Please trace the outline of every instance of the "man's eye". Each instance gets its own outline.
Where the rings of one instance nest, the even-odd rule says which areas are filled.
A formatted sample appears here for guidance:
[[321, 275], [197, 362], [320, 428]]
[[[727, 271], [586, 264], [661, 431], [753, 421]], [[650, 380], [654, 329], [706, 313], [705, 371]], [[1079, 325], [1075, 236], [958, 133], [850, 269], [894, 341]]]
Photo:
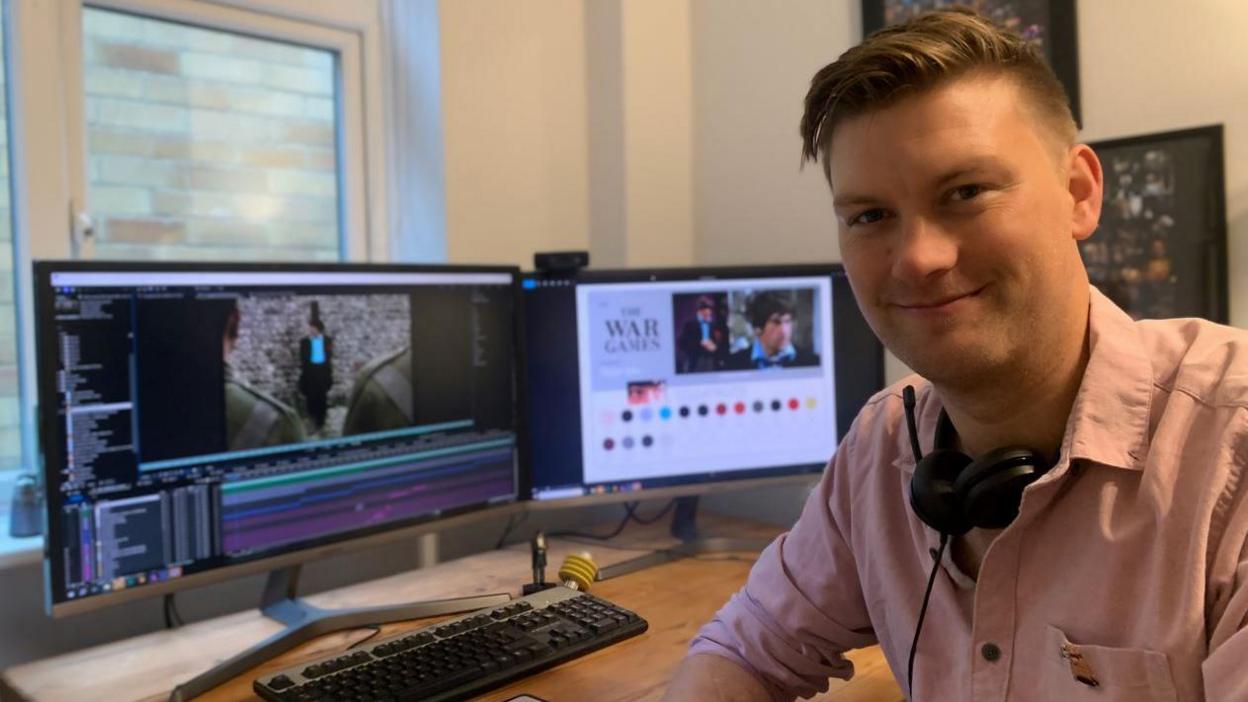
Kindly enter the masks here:
[[863, 224], [872, 224], [884, 219], [884, 210], [877, 208], [872, 208], [849, 218], [848, 222], [849, 226], [853, 226]]
[[950, 199], [957, 201], [964, 201], [972, 199], [979, 195], [984, 189], [981, 185], [964, 185], [954, 189], [950, 195]]

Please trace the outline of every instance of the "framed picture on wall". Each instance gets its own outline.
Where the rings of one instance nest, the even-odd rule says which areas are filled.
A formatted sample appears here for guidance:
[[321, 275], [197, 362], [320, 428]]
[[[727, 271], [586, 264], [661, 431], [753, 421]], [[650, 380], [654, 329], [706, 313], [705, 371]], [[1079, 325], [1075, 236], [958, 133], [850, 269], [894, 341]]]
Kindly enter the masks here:
[[1201, 317], [1218, 322], [1228, 323], [1227, 227], [1224, 176], [1223, 127], [1218, 125], [1096, 142], [1090, 145], [1100, 158], [1104, 174], [1104, 195], [1100, 224], [1094, 234], [1079, 245], [1091, 282], [1134, 318]]
[[883, 27], [903, 22], [925, 11], [956, 4], [973, 8], [983, 15], [1029, 39], [1041, 49], [1067, 93], [1075, 121], [1082, 125], [1080, 100], [1075, 0], [942, 0], [862, 0], [862, 13], [865, 36]]

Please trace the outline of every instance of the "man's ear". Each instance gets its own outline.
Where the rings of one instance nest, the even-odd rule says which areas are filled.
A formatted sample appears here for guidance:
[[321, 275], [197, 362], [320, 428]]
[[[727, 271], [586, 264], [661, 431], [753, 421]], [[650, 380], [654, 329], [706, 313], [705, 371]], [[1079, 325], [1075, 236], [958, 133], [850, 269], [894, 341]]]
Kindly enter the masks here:
[[1097, 228], [1101, 212], [1103, 195], [1103, 173], [1100, 161], [1091, 148], [1083, 143], [1070, 148], [1068, 155], [1067, 182], [1068, 192], [1072, 198], [1071, 227], [1072, 238], [1078, 241], [1088, 238]]

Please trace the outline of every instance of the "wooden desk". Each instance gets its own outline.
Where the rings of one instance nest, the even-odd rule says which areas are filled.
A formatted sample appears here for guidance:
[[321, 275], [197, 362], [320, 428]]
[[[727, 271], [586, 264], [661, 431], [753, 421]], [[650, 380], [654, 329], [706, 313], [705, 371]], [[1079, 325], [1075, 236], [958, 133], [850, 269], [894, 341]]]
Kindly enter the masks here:
[[[641, 614], [651, 625], [646, 633], [485, 695], [479, 699], [495, 702], [526, 692], [554, 702], [589, 700], [605, 702], [659, 699], [695, 632], [744, 581], [755, 554], [709, 556], [673, 562], [597, 584], [592, 591]], [[163, 631], [8, 669], [0, 680], [0, 698], [43, 700], [165, 700], [171, 687], [272, 633], [280, 627], [253, 610], [168, 631]], [[321, 607], [356, 606], [515, 590], [530, 578], [529, 550], [522, 544], [306, 598]], [[842, 702], [897, 702], [904, 699], [878, 647], [850, 653], [858, 671], [851, 682], [832, 681], [830, 691], [814, 699]], [[200, 701], [255, 700], [250, 681], [263, 673], [343, 649], [373, 633], [370, 629], [332, 633], [295, 649], [202, 696]], [[673, 543], [656, 527], [631, 527], [616, 544], [627, 544], [633, 551], [552, 539], [548, 572], [551, 577], [566, 554], [589, 549], [603, 566]], [[763, 535], [770, 528], [737, 521], [703, 518], [704, 529], [722, 532], [730, 525], [735, 536]], [[437, 621], [433, 619], [383, 626], [382, 637]]]

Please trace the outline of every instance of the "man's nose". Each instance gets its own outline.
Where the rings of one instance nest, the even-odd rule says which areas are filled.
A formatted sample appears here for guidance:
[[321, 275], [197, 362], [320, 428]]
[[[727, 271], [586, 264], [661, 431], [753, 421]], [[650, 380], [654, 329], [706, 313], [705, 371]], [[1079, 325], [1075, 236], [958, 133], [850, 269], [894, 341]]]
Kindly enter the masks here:
[[957, 262], [959, 250], [958, 242], [952, 233], [926, 217], [918, 216], [908, 216], [901, 219], [897, 247], [894, 252], [893, 275], [900, 280], [920, 281], [953, 268]]

